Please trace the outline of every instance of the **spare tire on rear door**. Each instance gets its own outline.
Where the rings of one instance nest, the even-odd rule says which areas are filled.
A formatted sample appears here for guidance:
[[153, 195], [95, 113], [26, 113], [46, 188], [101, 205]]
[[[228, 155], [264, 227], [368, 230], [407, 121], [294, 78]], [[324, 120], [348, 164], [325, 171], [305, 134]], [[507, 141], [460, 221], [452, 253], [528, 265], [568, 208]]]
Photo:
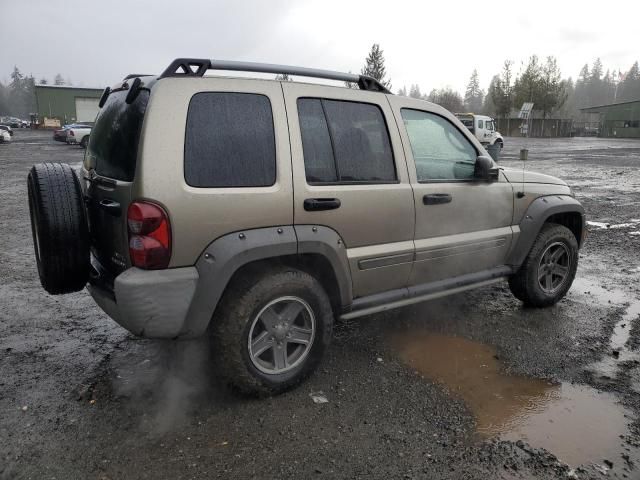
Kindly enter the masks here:
[[32, 230], [38, 271], [41, 283], [45, 290], [51, 294], [63, 294], [81, 290], [88, 281], [90, 265], [89, 234], [80, 181], [71, 167], [67, 164], [55, 163], [41, 163], [33, 166], [28, 175], [28, 196]]

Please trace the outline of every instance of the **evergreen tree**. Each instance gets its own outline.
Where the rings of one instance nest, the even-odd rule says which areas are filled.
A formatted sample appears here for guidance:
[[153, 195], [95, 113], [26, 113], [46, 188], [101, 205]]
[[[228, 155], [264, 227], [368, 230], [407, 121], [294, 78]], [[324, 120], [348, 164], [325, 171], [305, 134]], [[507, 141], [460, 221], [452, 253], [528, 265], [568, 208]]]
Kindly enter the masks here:
[[397, 94], [400, 96], [407, 96], [407, 91], [406, 86], [404, 86], [398, 90]]
[[424, 97], [421, 92], [419, 86], [420, 85], [414, 84], [410, 86], [409, 97], [419, 99], [423, 99]]
[[499, 75], [494, 75], [489, 85], [488, 90], [483, 102], [483, 113], [492, 116], [498, 116], [498, 110], [495, 99], [499, 101], [501, 100], [501, 83]]
[[13, 94], [19, 95], [19, 93], [23, 86], [24, 75], [20, 71], [16, 65], [10, 76], [11, 80], [9, 86]]
[[58, 73], [55, 77], [54, 80], [54, 85], [60, 86], [65, 84], [65, 82], [61, 74]]
[[439, 105], [453, 113], [463, 111], [463, 100], [460, 94], [448, 87], [443, 89], [433, 89], [430, 93], [427, 99], [431, 102]]
[[22, 74], [17, 66], [16, 65], [10, 75], [11, 81], [7, 86], [0, 85], [0, 115], [9, 115], [21, 118], [27, 118], [28, 114], [36, 111], [35, 100], [35, 80], [33, 76], [26, 77]]
[[495, 113], [502, 118], [508, 118], [509, 115], [513, 107], [513, 100], [512, 69], [513, 62], [509, 60], [505, 60], [501, 74], [497, 81], [493, 81], [493, 86], [490, 93], [493, 105], [495, 106]]
[[609, 104], [614, 102], [616, 93], [617, 81], [615, 77], [615, 72], [612, 74], [608, 69], [603, 78], [603, 88], [604, 90], [603, 95], [604, 99], [604, 103]]
[[546, 58], [546, 62], [541, 68], [539, 95], [537, 99], [539, 103], [537, 107], [534, 103], [534, 108], [542, 112], [543, 118], [543, 122], [552, 111], [562, 106], [567, 98], [565, 81], [562, 79], [560, 70], [557, 64], [557, 60], [552, 55]]
[[484, 93], [480, 88], [478, 73], [476, 69], [474, 69], [465, 92], [464, 103], [464, 110], [471, 112], [480, 112], [482, 108]]
[[557, 114], [559, 118], [577, 118], [580, 114], [580, 113], [576, 106], [575, 89], [575, 85], [572, 78], [570, 77], [564, 81], [566, 97], [564, 104], [559, 108]]
[[603, 80], [603, 67], [600, 58], [597, 58], [593, 63], [589, 80], [587, 84], [587, 96], [590, 102], [590, 106], [606, 104], [606, 95]]
[[46, 85], [48, 84], [48, 80], [44, 77], [40, 79], [39, 84], [42, 85]]
[[534, 102], [534, 109], [538, 109], [541, 91], [541, 78], [542, 72], [538, 57], [534, 54], [530, 59], [522, 74], [516, 80], [514, 84], [514, 89], [515, 107], [518, 108], [523, 104], [527, 102]]
[[365, 64], [361, 71], [361, 74], [369, 76], [377, 80], [388, 89], [391, 90], [391, 82], [385, 78], [386, 76], [385, 59], [384, 61], [383, 51], [378, 44], [373, 44], [369, 53], [365, 61]]
[[616, 99], [619, 102], [640, 100], [640, 74], [638, 62], [636, 61], [626, 74], [621, 75], [622, 79], [618, 86], [618, 93]]
[[575, 85], [574, 96], [574, 102], [577, 109], [582, 108], [589, 106], [592, 106], [589, 97], [588, 87], [590, 80], [590, 73], [589, 68], [586, 63], [582, 68], [580, 72], [577, 80]]
[[288, 74], [284, 73], [282, 74], [280, 74], [276, 75], [275, 80], [280, 81], [288, 81], [286, 82], [292, 81], [291, 77]]
[[1, 83], [0, 84], [0, 116], [2, 116], [10, 114], [9, 95], [8, 88]]

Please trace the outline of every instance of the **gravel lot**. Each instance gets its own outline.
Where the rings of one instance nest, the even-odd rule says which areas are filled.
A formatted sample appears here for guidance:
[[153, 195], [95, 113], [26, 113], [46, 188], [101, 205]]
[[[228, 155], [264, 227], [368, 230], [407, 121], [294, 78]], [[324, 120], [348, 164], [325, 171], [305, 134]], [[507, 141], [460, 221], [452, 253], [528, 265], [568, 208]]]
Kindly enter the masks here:
[[26, 175], [31, 164], [44, 161], [81, 162], [83, 149], [53, 142], [50, 132], [18, 130], [11, 144], [0, 145], [0, 393], [0, 478], [65, 479], [175, 478], [444, 478], [640, 478], [640, 141], [599, 139], [507, 139], [501, 165], [521, 169], [517, 154], [524, 145], [530, 149], [528, 168], [567, 179], [594, 222], [581, 256], [578, 277], [566, 299], [546, 310], [523, 309], [503, 284], [447, 299], [338, 325], [334, 342], [319, 372], [297, 389], [277, 397], [260, 400], [238, 397], [216, 379], [204, 342], [178, 343], [135, 339], [101, 312], [86, 292], [56, 297], [47, 295], [38, 283], [26, 199]]

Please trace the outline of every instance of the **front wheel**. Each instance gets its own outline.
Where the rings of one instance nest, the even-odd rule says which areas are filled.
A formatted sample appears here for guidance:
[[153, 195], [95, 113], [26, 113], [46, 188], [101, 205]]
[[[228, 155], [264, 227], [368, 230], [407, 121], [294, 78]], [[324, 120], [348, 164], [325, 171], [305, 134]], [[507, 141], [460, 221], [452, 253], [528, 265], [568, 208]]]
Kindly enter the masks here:
[[523, 301], [525, 305], [535, 307], [546, 307], [554, 304], [564, 297], [571, 286], [576, 274], [578, 259], [578, 245], [574, 234], [565, 226], [548, 222], [543, 227], [537, 237], [527, 257], [518, 272], [509, 278], [509, 286], [515, 297]]
[[330, 342], [333, 322], [333, 313], [329, 299], [320, 283], [313, 277], [305, 272], [291, 268], [283, 268], [276, 271], [265, 272], [262, 276], [246, 275], [234, 280], [227, 289], [212, 319], [211, 332], [213, 354], [221, 375], [231, 384], [243, 392], [258, 395], [279, 393], [296, 385], [309, 376], [316, 368]]

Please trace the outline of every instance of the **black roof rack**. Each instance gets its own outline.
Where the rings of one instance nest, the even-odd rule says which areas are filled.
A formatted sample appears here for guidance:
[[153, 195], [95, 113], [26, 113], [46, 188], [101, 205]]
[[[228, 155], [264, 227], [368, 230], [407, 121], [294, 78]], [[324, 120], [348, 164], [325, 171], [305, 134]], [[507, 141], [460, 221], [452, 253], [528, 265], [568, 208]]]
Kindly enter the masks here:
[[130, 74], [125, 77], [124, 77], [123, 81], [133, 78], [140, 77], [153, 76], [150, 74]]
[[171, 63], [158, 78], [177, 77], [201, 77], [210, 69], [216, 70], [237, 71], [284, 74], [335, 80], [355, 83], [363, 90], [385, 93], [391, 93], [386, 87], [377, 80], [369, 76], [363, 75], [300, 67], [263, 63], [217, 60], [186, 58], [178, 58]]

